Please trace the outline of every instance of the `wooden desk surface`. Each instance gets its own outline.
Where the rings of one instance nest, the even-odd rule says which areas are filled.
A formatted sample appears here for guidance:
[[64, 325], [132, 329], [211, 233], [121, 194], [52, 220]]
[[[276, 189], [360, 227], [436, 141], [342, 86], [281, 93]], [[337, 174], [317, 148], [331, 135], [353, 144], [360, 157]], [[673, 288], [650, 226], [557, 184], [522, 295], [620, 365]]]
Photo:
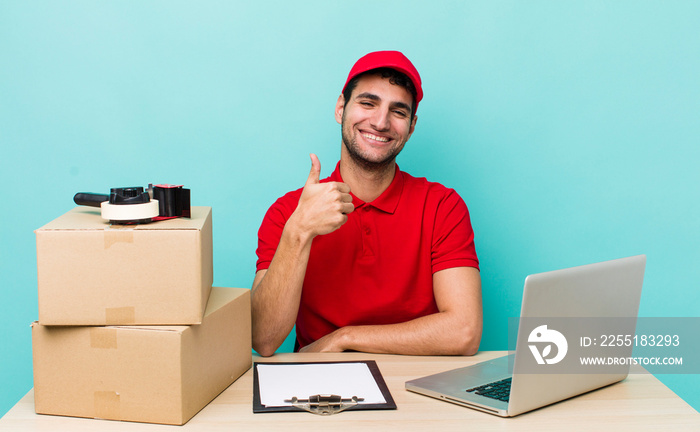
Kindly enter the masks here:
[[181, 427], [75, 418], [34, 414], [33, 390], [19, 401], [0, 421], [0, 430], [25, 431], [174, 431], [180, 428], [184, 431], [336, 431], [346, 430], [409, 431], [432, 432], [478, 430], [529, 430], [538, 431], [613, 430], [618, 431], [675, 430], [700, 431], [700, 414], [650, 374], [632, 374], [623, 382], [513, 418], [501, 418], [406, 391], [404, 387], [405, 381], [426, 375], [465, 366], [505, 354], [504, 352], [482, 352], [473, 357], [417, 357], [352, 353], [330, 354], [279, 354], [267, 359], [254, 358], [254, 361], [340, 361], [375, 359], [398, 406], [397, 411], [362, 411], [348, 412], [326, 417], [303, 413], [278, 413], [252, 414], [252, 396], [253, 376], [252, 369], [247, 372], [185, 425]]

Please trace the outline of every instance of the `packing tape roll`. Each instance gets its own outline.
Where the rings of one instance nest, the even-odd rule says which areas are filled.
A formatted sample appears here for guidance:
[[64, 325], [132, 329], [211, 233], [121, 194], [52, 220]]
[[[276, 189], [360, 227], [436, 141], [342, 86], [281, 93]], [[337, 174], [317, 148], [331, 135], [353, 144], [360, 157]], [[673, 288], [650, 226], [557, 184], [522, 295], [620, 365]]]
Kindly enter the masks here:
[[117, 204], [111, 204], [107, 201], [101, 202], [101, 216], [103, 219], [115, 221], [134, 221], [153, 218], [159, 216], [159, 202], [156, 200], [152, 200], [147, 203], [137, 204], [125, 204], [121, 205]]

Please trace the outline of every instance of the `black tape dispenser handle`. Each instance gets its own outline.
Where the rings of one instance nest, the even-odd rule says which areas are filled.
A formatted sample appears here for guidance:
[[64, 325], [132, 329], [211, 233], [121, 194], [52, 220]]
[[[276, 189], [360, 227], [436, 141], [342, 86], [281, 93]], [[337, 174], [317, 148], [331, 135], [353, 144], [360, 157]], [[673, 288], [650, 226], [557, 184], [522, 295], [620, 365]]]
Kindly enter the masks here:
[[110, 195], [103, 194], [89, 193], [76, 193], [74, 197], [74, 201], [77, 205], [81, 205], [95, 207], [100, 207], [102, 202], [109, 201]]

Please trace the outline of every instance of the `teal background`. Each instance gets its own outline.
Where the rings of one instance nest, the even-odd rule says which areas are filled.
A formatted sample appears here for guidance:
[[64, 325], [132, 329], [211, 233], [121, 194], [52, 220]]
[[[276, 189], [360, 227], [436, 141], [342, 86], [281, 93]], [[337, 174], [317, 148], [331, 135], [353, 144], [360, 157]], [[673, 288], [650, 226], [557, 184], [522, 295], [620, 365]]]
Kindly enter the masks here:
[[[0, 415], [4, 413], [32, 387], [30, 323], [37, 318], [35, 230], [72, 207], [72, 195], [79, 191], [107, 192], [111, 186], [145, 185], [149, 182], [184, 184], [192, 190], [193, 204], [214, 207], [214, 281], [219, 286], [249, 287], [254, 276], [256, 231], [267, 207], [281, 194], [301, 186], [309, 172], [309, 152], [320, 155], [323, 176], [329, 175], [339, 157], [340, 131], [333, 117], [333, 108], [349, 68], [359, 56], [377, 49], [401, 49], [413, 60], [424, 80], [425, 99], [420, 106], [416, 131], [398, 160], [402, 169], [455, 188], [470, 207], [483, 278], [485, 328], [481, 350], [507, 349], [507, 318], [519, 314], [523, 280], [528, 274], [643, 253], [649, 256], [640, 315], [645, 316], [699, 316], [700, 168], [700, 3], [692, 1], [472, 2], [467, 1], [409, 2], [405, 1], [301, 2], [269, 1], [248, 2], [114, 1], [35, 2], [0, 1], [0, 175], [2, 194], [0, 253], [1, 290]], [[700, 376], [658, 376], [695, 408], [700, 408]]]

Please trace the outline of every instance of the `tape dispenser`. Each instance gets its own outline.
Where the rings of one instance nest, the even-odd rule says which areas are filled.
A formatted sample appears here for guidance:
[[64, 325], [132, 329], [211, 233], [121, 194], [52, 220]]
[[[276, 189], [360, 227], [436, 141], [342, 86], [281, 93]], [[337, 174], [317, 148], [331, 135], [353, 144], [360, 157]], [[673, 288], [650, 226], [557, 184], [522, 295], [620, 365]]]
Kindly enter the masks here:
[[74, 197], [74, 201], [77, 205], [81, 205], [101, 208], [101, 217], [113, 224], [136, 224], [181, 217], [190, 217], [190, 190], [185, 188], [181, 185], [159, 184], [154, 186], [150, 183], [146, 190], [142, 187], [111, 188], [109, 195], [93, 193], [77, 193]]

